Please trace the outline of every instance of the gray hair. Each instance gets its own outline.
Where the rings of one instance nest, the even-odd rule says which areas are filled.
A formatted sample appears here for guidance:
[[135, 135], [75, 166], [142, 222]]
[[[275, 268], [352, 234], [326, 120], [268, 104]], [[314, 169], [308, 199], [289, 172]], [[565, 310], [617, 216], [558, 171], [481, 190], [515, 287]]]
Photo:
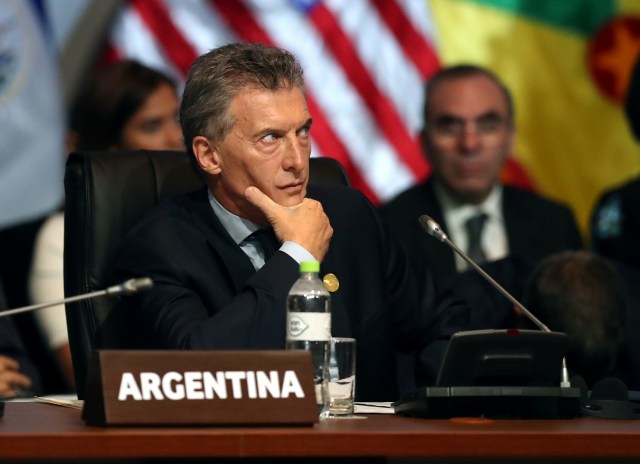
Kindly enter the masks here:
[[241, 90], [247, 87], [275, 91], [297, 87], [304, 91], [303, 71], [297, 60], [290, 52], [276, 47], [259, 44], [233, 43], [213, 50], [197, 58], [191, 66], [184, 89], [180, 110], [180, 121], [187, 151], [193, 159], [192, 142], [194, 137], [201, 135], [215, 142], [223, 141], [234, 125], [235, 121], [229, 113], [229, 108], [232, 101]]
[[512, 94], [507, 87], [498, 76], [487, 68], [469, 64], [460, 64], [449, 67], [443, 68], [432, 76], [425, 84], [425, 101], [423, 110], [423, 114], [426, 122], [430, 111], [430, 97], [435, 91], [439, 84], [444, 82], [478, 76], [484, 76], [496, 84], [502, 92], [506, 102], [509, 120], [513, 121], [515, 115], [515, 111]]

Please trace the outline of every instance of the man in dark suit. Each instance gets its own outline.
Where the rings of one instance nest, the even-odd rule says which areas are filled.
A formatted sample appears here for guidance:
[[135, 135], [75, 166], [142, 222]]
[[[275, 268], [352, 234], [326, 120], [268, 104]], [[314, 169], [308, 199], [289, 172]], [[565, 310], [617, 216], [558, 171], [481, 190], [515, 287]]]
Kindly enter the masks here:
[[[612, 259], [620, 261], [640, 270], [640, 176], [636, 175], [620, 184], [609, 188], [600, 195], [592, 213], [590, 228], [591, 236], [591, 245], [594, 251]], [[632, 132], [636, 140], [640, 141], [640, 54], [634, 66], [625, 100], [625, 113]]]
[[509, 91], [494, 74], [484, 68], [468, 65], [461, 65], [441, 70], [427, 84], [424, 112], [425, 124], [421, 135], [425, 152], [431, 164], [432, 174], [425, 182], [402, 193], [381, 208], [381, 215], [396, 234], [416, 256], [428, 263], [437, 278], [444, 277], [466, 268], [466, 263], [440, 242], [426, 236], [416, 221], [420, 215], [427, 214], [437, 222], [454, 242], [478, 261], [491, 261], [515, 254], [525, 260], [534, 262], [551, 253], [565, 249], [578, 249], [582, 247], [582, 241], [573, 215], [567, 207], [526, 191], [500, 184], [500, 173], [513, 147], [515, 136], [513, 103]]
[[[180, 117], [187, 150], [207, 181], [207, 188], [166, 202], [135, 228], [119, 250], [117, 264], [120, 279], [131, 276], [150, 276], [155, 282], [152, 290], [127, 301], [140, 346], [148, 348], [206, 349], [276, 349], [285, 347], [285, 303], [288, 292], [298, 276], [299, 262], [312, 259], [321, 262], [321, 274], [334, 273], [341, 286], [332, 296], [332, 335], [357, 338], [357, 398], [364, 400], [397, 400], [396, 352], [416, 352], [416, 374], [421, 384], [434, 380], [448, 336], [466, 321], [466, 308], [447, 297], [436, 301], [430, 274], [424, 266], [411, 262], [400, 245], [387, 232], [373, 208], [361, 193], [341, 186], [308, 187], [311, 119], [306, 102], [301, 68], [293, 56], [282, 50], [257, 44], [230, 44], [203, 55], [192, 65], [184, 91]], [[273, 254], [253, 234], [260, 229], [269, 233], [277, 251]]]

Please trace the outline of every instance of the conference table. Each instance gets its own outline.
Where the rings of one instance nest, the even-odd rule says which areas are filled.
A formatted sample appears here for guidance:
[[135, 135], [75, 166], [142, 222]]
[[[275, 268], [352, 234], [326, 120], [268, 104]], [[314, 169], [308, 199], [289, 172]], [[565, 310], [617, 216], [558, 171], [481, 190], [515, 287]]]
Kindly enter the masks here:
[[604, 462], [640, 461], [640, 421], [618, 421], [587, 417], [565, 420], [487, 420], [471, 418], [457, 418], [442, 420], [403, 417], [391, 414], [359, 415], [351, 419], [332, 419], [320, 421], [312, 426], [246, 427], [205, 426], [189, 427], [99, 427], [85, 425], [80, 410], [36, 402], [6, 403], [4, 417], [0, 418], [0, 460], [17, 462], [45, 460], [68, 462], [74, 460], [133, 460], [158, 457], [171, 458], [217, 457], [222, 458], [265, 457], [288, 458], [311, 457], [385, 457], [402, 460], [420, 458], [438, 462], [489, 462], [526, 458], [531, 462], [600, 460]]

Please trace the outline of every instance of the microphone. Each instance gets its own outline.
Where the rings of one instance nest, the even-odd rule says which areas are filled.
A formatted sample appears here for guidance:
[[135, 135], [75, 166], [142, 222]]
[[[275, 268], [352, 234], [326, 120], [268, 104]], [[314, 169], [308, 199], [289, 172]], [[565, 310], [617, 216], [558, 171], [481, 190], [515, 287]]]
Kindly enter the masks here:
[[66, 298], [58, 301], [38, 304], [4, 311], [0, 311], [0, 317], [10, 316], [21, 313], [28, 312], [62, 304], [70, 303], [94, 298], [104, 296], [131, 295], [140, 292], [147, 291], [153, 287], [153, 280], [148, 277], [142, 277], [138, 278], [133, 278], [116, 285], [106, 288], [106, 289]]
[[[421, 215], [418, 220], [425, 232], [446, 244], [456, 253], [461, 257], [475, 270], [495, 288], [512, 303], [521, 310], [523, 314], [543, 332], [551, 332], [551, 330], [522, 304], [517, 300], [477, 264], [452, 241], [448, 237], [437, 222], [427, 215]], [[566, 364], [566, 360], [563, 356], [562, 363], [561, 387], [571, 387], [569, 379], [568, 370]]]
[[448, 238], [437, 222], [427, 215], [422, 215], [418, 218], [420, 224], [426, 232], [449, 246], [498, 290], [511, 302], [519, 308], [526, 316], [533, 323], [541, 330], [549, 333], [551, 330], [509, 293], [480, 267], [473, 260]]

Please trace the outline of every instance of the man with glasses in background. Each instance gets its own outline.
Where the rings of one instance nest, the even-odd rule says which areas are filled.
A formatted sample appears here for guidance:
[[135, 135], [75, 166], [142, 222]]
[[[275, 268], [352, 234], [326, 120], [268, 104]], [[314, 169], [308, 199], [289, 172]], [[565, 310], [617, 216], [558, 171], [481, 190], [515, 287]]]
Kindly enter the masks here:
[[466, 269], [466, 263], [444, 244], [426, 235], [418, 223], [418, 217], [425, 213], [438, 222], [450, 239], [479, 263], [510, 257], [529, 265], [556, 251], [582, 248], [582, 241], [575, 219], [569, 208], [529, 192], [501, 184], [500, 173], [514, 145], [515, 135], [513, 102], [509, 90], [490, 70], [471, 65], [458, 65], [441, 70], [431, 78], [426, 86], [424, 113], [425, 124], [421, 136], [423, 147], [432, 168], [431, 174], [425, 182], [409, 189], [381, 207], [382, 217], [411, 251], [428, 264], [438, 280]]

